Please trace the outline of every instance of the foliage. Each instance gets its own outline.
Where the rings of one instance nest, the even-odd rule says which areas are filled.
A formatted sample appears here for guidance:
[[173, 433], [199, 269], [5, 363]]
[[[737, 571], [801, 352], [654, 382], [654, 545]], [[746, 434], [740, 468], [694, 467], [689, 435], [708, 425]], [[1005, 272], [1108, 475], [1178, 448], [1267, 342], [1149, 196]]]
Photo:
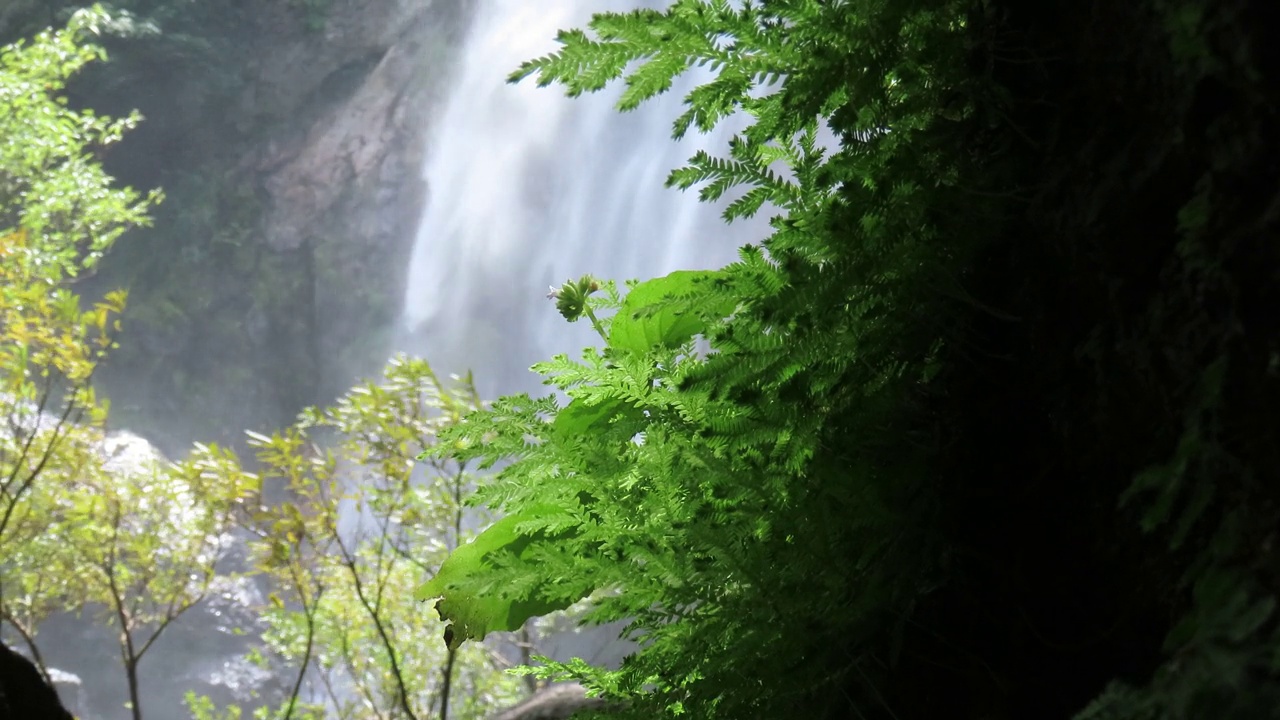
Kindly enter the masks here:
[[0, 410], [6, 422], [0, 441], [2, 484], [0, 619], [23, 640], [41, 672], [49, 676], [35, 639], [40, 623], [55, 613], [100, 606], [117, 630], [135, 718], [141, 711], [136, 667], [164, 629], [208, 594], [244, 487], [211, 480], [229, 457], [217, 448], [201, 448], [187, 461], [171, 466], [133, 447], [127, 437], [105, 435], [106, 405], [98, 401], [89, 382], [114, 343], [125, 293], [110, 292], [86, 312], [68, 283], [94, 269], [100, 257], [126, 228], [148, 223], [146, 211], [159, 197], [116, 188], [93, 154], [115, 141], [139, 120], [136, 113], [121, 120], [70, 110], [60, 92], [68, 78], [104, 53], [82, 38], [108, 19], [99, 9], [75, 13], [65, 31], [40, 33], [32, 42], [6, 46], [0, 53], [0, 131], [7, 139], [0, 151], [0, 371]]
[[[258, 717], [418, 717], [482, 713], [517, 693], [487, 671], [502, 661], [476, 640], [587, 596], [591, 621], [625, 620], [640, 649], [617, 670], [547, 661], [522, 673], [576, 679], [625, 703], [622, 717], [1045, 717], [1116, 718], [1273, 717], [1280, 706], [1277, 521], [1280, 336], [1275, 323], [1276, 78], [1258, 41], [1267, 25], [1237, 0], [1157, 0], [1078, 7], [1035, 0], [771, 0], [743, 3], [678, 0], [667, 9], [597, 15], [589, 29], [561, 33], [562, 49], [516, 71], [580, 95], [623, 78], [622, 110], [637, 106], [693, 65], [711, 70], [672, 128], [677, 136], [742, 110], [754, 121], [721, 156], [699, 152], [668, 183], [728, 203], [726, 220], [771, 211], [774, 233], [722, 270], [678, 273], [623, 288], [587, 275], [550, 293], [566, 320], [588, 319], [603, 347], [535, 366], [566, 398], [507, 397], [483, 407], [467, 383], [446, 388], [420, 360], [396, 359], [385, 378], [271, 436], [255, 436], [260, 474], [211, 446], [176, 464], [119, 465], [89, 382], [115, 336], [120, 293], [84, 312], [66, 283], [85, 276], [122, 227], [143, 222], [146, 199], [112, 188], [91, 154], [132, 125], [75, 112], [51, 98], [90, 52], [57, 32], [0, 52], [0, 137], [21, 139], [0, 146], [0, 538], [0, 622], [39, 660], [39, 623], [63, 609], [109, 608], [127, 672], [211, 585], [233, 510], [249, 500], [260, 573], [272, 587], [259, 663], [291, 669], [292, 693]], [[443, 648], [419, 642], [437, 629], [428, 608], [403, 601], [426, 573], [435, 577], [416, 591], [449, 620]], [[242, 710], [191, 695], [196, 718], [240, 718]], [[138, 2], [133, 8], [194, 18], [204, 5]], [[461, 508], [473, 485], [476, 503], [506, 515], [463, 545], [489, 513]], [[145, 17], [111, 29], [148, 36]], [[418, 479], [411, 458], [422, 452], [432, 467]], [[225, 230], [237, 246], [249, 219]]]
[[[100, 608], [106, 624], [114, 626], [134, 717], [141, 717], [143, 693], [138, 678], [139, 664], [169, 626], [207, 597], [226, 572], [219, 567], [226, 560], [236, 519], [251, 487], [229, 480], [228, 466], [235, 462], [233, 454], [216, 447], [199, 446], [185, 461], [169, 464], [137, 445], [140, 439], [113, 435], [101, 443], [71, 478], [44, 478], [28, 502], [30, 515], [40, 520], [43, 532], [24, 545], [23, 552], [35, 563], [16, 567], [18, 579], [36, 583], [18, 596], [26, 603], [46, 592], [45, 606], [67, 611]], [[31, 627], [38, 618], [30, 610], [25, 614]]]
[[128, 227], [147, 223], [146, 210], [159, 196], [155, 193], [145, 199], [130, 189], [116, 189], [91, 154], [116, 141], [138, 120], [136, 116], [115, 120], [69, 109], [59, 94], [67, 80], [89, 62], [102, 56], [102, 50], [82, 41], [104, 17], [98, 10], [76, 13], [65, 31], [40, 33], [32, 42], [0, 47], [0, 135], [6, 139], [0, 150], [0, 414], [7, 424], [0, 437], [0, 496], [3, 500], [0, 545], [23, 523], [28, 510], [21, 503], [42, 473], [67, 475], [80, 465], [94, 439], [81, 433], [80, 425], [100, 423], [105, 415], [88, 382], [113, 342], [126, 294], [112, 291], [85, 313], [66, 283], [93, 270], [105, 249]]
[[[475, 407], [474, 390], [445, 391], [425, 363], [404, 359], [393, 364], [386, 383], [361, 386], [330, 411], [313, 412], [283, 434], [257, 438], [265, 473], [248, 473], [227, 449], [200, 445], [180, 463], [166, 463], [140, 438], [105, 432], [107, 409], [89, 386], [97, 366], [114, 346], [125, 293], [112, 291], [86, 312], [68, 283], [87, 274], [126, 227], [147, 223], [146, 209], [158, 198], [116, 188], [93, 154], [138, 122], [136, 113], [120, 121], [73, 110], [57, 95], [67, 78], [103, 51], [81, 43], [83, 34], [112, 19], [96, 11], [77, 14], [67, 30], [3, 49], [0, 165], [0, 405], [7, 423], [0, 435], [0, 557], [0, 621], [20, 639], [48, 679], [37, 636], [42, 623], [58, 613], [91, 611], [115, 630], [133, 717], [141, 717], [147, 691], [139, 685], [139, 667], [166, 630], [236, 573], [228, 563], [234, 528], [246, 519], [260, 535], [263, 573], [278, 586], [267, 612], [267, 655], [298, 660], [297, 686], [278, 714], [282, 717], [360, 717], [371, 711], [410, 718], [444, 711], [451, 684], [455, 715], [472, 716], [517, 697], [519, 682], [493, 673], [490, 651], [472, 647], [440, 654], [409, 653], [400, 641], [421, 633], [427, 613], [387, 600], [410, 593], [433, 554], [441, 556], [465, 536], [458, 502], [469, 475], [440, 463], [427, 485], [409, 485], [413, 459], [461, 409]], [[240, 708], [218, 709], [210, 699], [192, 695], [188, 702], [196, 717], [239, 717]], [[289, 501], [245, 514], [246, 500], [260, 500], [263, 479]], [[344, 436], [337, 452], [311, 456], [313, 436]], [[332, 700], [301, 694], [303, 677], [318, 679]], [[339, 533], [339, 509], [355, 521]]]
[[[273, 71], [271, 58], [284, 37], [302, 49], [310, 45], [304, 28], [321, 8], [237, 0], [209, 3], [180, 0], [112, 0], [103, 4], [109, 16], [98, 24], [98, 42], [110, 52], [109, 62], [91, 65], [68, 88], [70, 106], [123, 115], [137, 107], [147, 121], [101, 160], [114, 176], [137, 187], [163, 186], [171, 201], [156, 209], [153, 227], [135, 231], [106, 258], [82, 292], [93, 295], [120, 286], [131, 288], [131, 302], [125, 317], [132, 338], [96, 376], [99, 390], [129, 402], [115, 405], [116, 420], [144, 433], [171, 454], [182, 453], [192, 437], [234, 444], [242, 427], [273, 427], [288, 423], [300, 407], [317, 401], [316, 343], [310, 337], [313, 298], [302, 290], [313, 286], [311, 251], [281, 252], [261, 242], [264, 204], [258, 172], [243, 163], [270, 140], [277, 143], [293, 135], [297, 118], [318, 112], [316, 103], [330, 101], [335, 89], [321, 82], [334, 69], [321, 62], [310, 70]], [[10, 23], [0, 22], [0, 40], [29, 34], [72, 13], [85, 0], [42, 0], [4, 8]], [[260, 91], [274, 77], [302, 78], [280, 89]], [[328, 397], [346, 387], [349, 377], [337, 376], [321, 396]], [[323, 273], [325, 259], [315, 263]]]
[[[1127, 169], [1139, 180], [1169, 193], [1161, 221], [1167, 229], [1148, 261], [1159, 278], [1127, 277], [1130, 292], [1113, 300], [1113, 311], [1128, 318], [1127, 327], [1101, 322], [1092, 329], [1084, 354], [1099, 373], [1098, 402], [1116, 403], [1118, 392], [1103, 373], [1135, 372], [1168, 414], [1167, 427], [1119, 496], [1120, 505], [1169, 557], [1176, 560], [1164, 589], [1173, 599], [1159, 662], [1146, 677], [1116, 679], [1078, 717], [1082, 720], [1110, 718], [1280, 717], [1280, 584], [1274, 546], [1280, 509], [1273, 442], [1277, 424], [1276, 328], [1258, 314], [1274, 301], [1275, 235], [1275, 215], [1267, 208], [1277, 183], [1274, 167], [1276, 122], [1272, 111], [1276, 66], [1255, 26], [1259, 19], [1240, 3], [1156, 0], [1144, 14], [1151, 28], [1130, 52], [1155, 70], [1139, 89], [1158, 98], [1162, 112], [1149, 123], [1148, 162]], [[1104, 280], [1115, 283], [1116, 270], [1110, 269]]]
[[[292, 696], [262, 717], [448, 717], [480, 717], [519, 698], [519, 682], [494, 672], [494, 664], [507, 662], [487, 647], [428, 649], [413, 641], [435, 624], [424, 608], [403, 602], [424, 573], [438, 569], [445, 556], [467, 538], [478, 517], [464, 517], [461, 499], [474, 483], [464, 464], [439, 461], [424, 474], [414, 472], [416, 455], [435, 443], [436, 434], [480, 405], [469, 377], [446, 386], [425, 361], [401, 356], [391, 361], [381, 382], [367, 382], [353, 388], [331, 408], [305, 410], [295, 425], [269, 436], [250, 434], [262, 469], [252, 476], [239, 469], [223, 476], [224, 481], [250, 477], [272, 501], [253, 513], [257, 569], [274, 587], [266, 613], [265, 647], [254, 654], [264, 664], [274, 657], [295, 666]], [[214, 712], [205, 699], [189, 699], [194, 714]]]
[[[415, 594], [421, 601], [446, 596], [435, 604], [440, 616], [451, 620], [446, 630], [446, 646], [452, 653], [468, 639], [481, 640], [491, 631], [514, 631], [522, 628], [529, 618], [568, 608], [577, 598], [566, 598], [553, 601], [537, 598], [515, 602], [488, 594], [461, 596], [445, 592], [451, 584], [462, 578], [485, 570], [485, 559], [499, 552], [506, 552], [522, 558], [522, 551], [533, 545], [532, 538], [519, 532], [520, 528], [540, 519], [534, 509], [523, 513], [510, 515], [492, 525], [475, 539], [457, 548], [439, 568], [432, 580], [421, 587]], [[545, 508], [548, 514], [554, 512], [554, 508]]]
[[[513, 72], [581, 95], [623, 78], [622, 111], [665, 91], [691, 66], [709, 67], [712, 76], [688, 95], [672, 134], [708, 129], [738, 110], [752, 120], [720, 158], [700, 151], [667, 184], [730, 200], [726, 221], [776, 207], [773, 235], [718, 272], [672, 274], [617, 293], [612, 284], [585, 276], [550, 293], [566, 320], [589, 319], [605, 345], [533, 367], [569, 399], [507, 396], [450, 429], [424, 457], [507, 465], [479, 487], [473, 502], [508, 514], [471, 548], [457, 552], [418, 597], [441, 597], [449, 646], [591, 594], [594, 621], [625, 620], [640, 649], [617, 670], [547, 661], [529, 673], [575, 679], [630, 706], [620, 716], [773, 717], [1030, 717], [1083, 711], [1082, 717], [1198, 717], [1220, 708], [1234, 718], [1272, 716], [1277, 703], [1274, 483], [1274, 414], [1247, 399], [1259, 387], [1274, 397], [1275, 326], [1258, 321], [1275, 270], [1247, 269], [1243, 247], [1275, 261], [1261, 238], [1274, 229], [1274, 189], [1246, 192], [1245, 169], [1274, 181], [1273, 114], [1249, 43], [1241, 9], [1207, 12], [1205, 3], [1156, 2], [1114, 11], [1114, 28], [1149, 27], [1132, 46], [1094, 18], [1023, 2], [741, 2], [676, 0], [667, 9], [597, 14], [586, 29], [560, 32], [560, 49]], [[1094, 137], [1119, 111], [1084, 98], [1123, 98], [1131, 89], [1154, 101], [1152, 111], [1127, 110], [1125, 131]], [[1084, 51], [1102, 80], [1081, 82], [1034, 40], [1069, 58]], [[1163, 533], [1167, 552], [1155, 560], [1143, 531]], [[1045, 619], [1074, 639], [1065, 643], [1043, 633]], [[1143, 67], [1120, 82], [1104, 68]], [[1253, 323], [1252, 341], [1234, 323]]]
[[0, 133], [7, 139], [0, 161], [0, 227], [26, 230], [26, 239], [9, 262], [22, 262], [43, 281], [56, 284], [92, 270], [104, 251], [128, 227], [146, 223], [146, 209], [159, 195], [143, 200], [134, 190], [116, 189], [91, 153], [117, 141], [140, 120], [136, 113], [118, 120], [97, 116], [90, 111], [72, 111], [58, 94], [69, 78], [91, 61], [105, 58], [102, 49], [82, 41], [84, 35], [96, 32], [96, 24], [107, 19], [100, 10], [77, 12], [65, 31], [40, 33], [33, 42], [6, 46], [0, 53], [0, 102], [7, 111], [0, 118]]
[[23, 640], [41, 672], [49, 676], [35, 639], [40, 623], [56, 612], [102, 606], [116, 627], [134, 715], [141, 716], [136, 667], [164, 629], [208, 594], [243, 486], [212, 481], [229, 457], [217, 448], [202, 448], [185, 462], [170, 466], [145, 453], [139, 458], [127, 439], [103, 434], [107, 406], [96, 399], [90, 381], [117, 334], [125, 293], [112, 291], [86, 312], [68, 283], [94, 269], [99, 258], [126, 228], [147, 223], [146, 209], [160, 197], [117, 188], [92, 154], [120, 138], [138, 119], [135, 114], [121, 120], [70, 110], [58, 94], [69, 77], [103, 52], [82, 39], [108, 18], [99, 10], [76, 13], [65, 31], [40, 33], [30, 44], [20, 43], [0, 49], [0, 132], [7, 138], [0, 151], [0, 373], [0, 411], [7, 422], [0, 438], [2, 516], [0, 520], [0, 619]]
[[[833, 717], [876, 707], [874, 685], [843, 696], [839, 686], [870, 674], [891, 611], [907, 607], [937, 583], [928, 511], [918, 492], [928, 458], [883, 453], [887, 437], [910, 427], [912, 401], [929, 379], [934, 357], [946, 339], [946, 307], [932, 288], [955, 289], [954, 272], [971, 239], [960, 231], [942, 236], [933, 209], [959, 206], [961, 161], [933, 152], [927, 131], [946, 123], [941, 99], [965, 79], [953, 69], [966, 39], [960, 3], [675, 3], [667, 10], [595, 15], [592, 31], [562, 31], [560, 52], [525, 64], [512, 79], [538, 74], [540, 84], [563, 82], [571, 95], [596, 90], [627, 72], [623, 111], [666, 89], [674, 76], [697, 64], [711, 67], [714, 77], [690, 93], [673, 132], [710, 128], [732, 111], [743, 109], [755, 122], [733, 140], [727, 159], [700, 153], [667, 181], [710, 200], [745, 190], [726, 210], [726, 220], [751, 215], [768, 203], [781, 210], [763, 247], [745, 246], [739, 262], [716, 272], [675, 274], [590, 300], [584, 305], [607, 347], [534, 366], [571, 399], [563, 408], [552, 398], [508, 397], [449, 432], [431, 456], [514, 462], [478, 490], [477, 502], [515, 514], [531, 543], [521, 554], [494, 552], [484, 573], [455, 581], [444, 597], [463, 603], [468, 594], [560, 603], [599, 589], [593, 620], [630, 619], [627, 635], [643, 645], [617, 672], [554, 662], [538, 672], [581, 678], [598, 691], [632, 701], [636, 718], [662, 711], [706, 717], [790, 717], [806, 702], [806, 713]], [[843, 143], [833, 151], [817, 140], [824, 125], [835, 129]], [[581, 289], [569, 284], [558, 293], [560, 301]]]
[[74, 16], [66, 31], [41, 33], [33, 41], [0, 47], [0, 154], [0, 416], [5, 420], [0, 435], [0, 523], [0, 618], [30, 643], [36, 621], [52, 610], [46, 598], [66, 591], [69, 580], [39, 574], [48, 545], [46, 517], [38, 515], [32, 494], [76, 481], [82, 468], [96, 463], [105, 411], [88, 382], [112, 345], [125, 295], [111, 292], [85, 312], [67, 282], [92, 270], [101, 255], [127, 226], [146, 223], [146, 209], [157, 196], [144, 199], [132, 190], [115, 188], [90, 153], [115, 141], [137, 118], [114, 120], [68, 109], [59, 94], [68, 78], [102, 52], [82, 39], [103, 16], [88, 10]]

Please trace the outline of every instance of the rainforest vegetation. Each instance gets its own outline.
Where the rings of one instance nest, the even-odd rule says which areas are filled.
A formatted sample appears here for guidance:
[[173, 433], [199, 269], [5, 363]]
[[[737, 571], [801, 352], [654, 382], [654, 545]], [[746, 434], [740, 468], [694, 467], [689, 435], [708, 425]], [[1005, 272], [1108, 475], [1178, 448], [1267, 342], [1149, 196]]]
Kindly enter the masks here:
[[[263, 663], [297, 681], [259, 711], [263, 717], [435, 717], [485, 714], [521, 692], [480, 640], [572, 606], [584, 623], [622, 621], [638, 648], [617, 668], [531, 657], [521, 672], [542, 679], [574, 679], [611, 701], [601, 718], [1167, 719], [1280, 717], [1280, 314], [1280, 153], [1280, 63], [1262, 2], [1211, 0], [1070, 3], [1045, 0], [676, 0], [667, 9], [597, 14], [587, 28], [563, 30], [558, 51], [513, 69], [511, 79], [583, 94], [622, 82], [621, 111], [646, 102], [693, 65], [711, 71], [672, 121], [674, 136], [706, 130], [735, 112], [752, 121], [726, 148], [693, 156], [666, 181], [709, 200], [729, 198], [724, 220], [768, 213], [773, 234], [746, 240], [736, 264], [639, 281], [584, 276], [552, 289], [547, 309], [596, 329], [599, 347], [571, 349], [532, 368], [561, 394], [480, 399], [466, 379], [439, 380], [425, 361], [397, 356], [384, 375], [279, 431], [250, 435], [254, 461], [201, 444], [184, 460], [123, 472], [102, 459], [107, 408], [92, 392], [93, 371], [115, 344], [123, 294], [81, 303], [74, 286], [126, 227], [144, 223], [151, 198], [113, 186], [91, 154], [131, 126], [56, 102], [62, 83], [99, 51], [83, 42], [99, 15], [78, 14], [70, 29], [6, 48], [0, 62], [0, 412], [0, 611], [5, 637], [39, 662], [39, 623], [60, 611], [104, 608], [117, 633], [136, 718], [147, 699], [133, 672], [166, 626], [230, 576], [220, 563], [237, 531], [252, 551], [248, 570], [270, 585]], [[241, 710], [192, 695], [194, 717], [236, 717]], [[342, 504], [358, 507], [355, 532], [339, 532]], [[333, 691], [328, 698], [298, 692], [305, 678]], [[464, 516], [489, 523], [470, 544]]]

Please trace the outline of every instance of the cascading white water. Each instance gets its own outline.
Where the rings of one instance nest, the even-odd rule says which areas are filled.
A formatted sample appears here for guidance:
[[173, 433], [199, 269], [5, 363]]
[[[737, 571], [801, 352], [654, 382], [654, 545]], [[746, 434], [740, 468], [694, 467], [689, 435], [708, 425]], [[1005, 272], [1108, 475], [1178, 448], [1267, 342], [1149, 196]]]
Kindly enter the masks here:
[[560, 87], [538, 88], [532, 78], [513, 86], [504, 80], [521, 62], [554, 51], [556, 30], [584, 26], [593, 12], [641, 7], [635, 0], [534, 2], [523, 0], [482, 0], [457, 62], [451, 93], [430, 131], [424, 173], [428, 195], [409, 267], [402, 322], [409, 338], [400, 345], [450, 372], [472, 369], [483, 395], [538, 390], [537, 379], [527, 371], [531, 363], [599, 342], [586, 324], [568, 325], [545, 298], [548, 286], [587, 273], [607, 279], [652, 278], [674, 270], [718, 267], [734, 260], [737, 246], [766, 236], [763, 219], [725, 227], [717, 206], [699, 203], [695, 194], [662, 187], [669, 171], [682, 165], [699, 148], [723, 155], [735, 123], [704, 137], [692, 131], [680, 144], [671, 140], [671, 126], [695, 77], [682, 78], [671, 91], [625, 115], [614, 110], [621, 86], [571, 100]]

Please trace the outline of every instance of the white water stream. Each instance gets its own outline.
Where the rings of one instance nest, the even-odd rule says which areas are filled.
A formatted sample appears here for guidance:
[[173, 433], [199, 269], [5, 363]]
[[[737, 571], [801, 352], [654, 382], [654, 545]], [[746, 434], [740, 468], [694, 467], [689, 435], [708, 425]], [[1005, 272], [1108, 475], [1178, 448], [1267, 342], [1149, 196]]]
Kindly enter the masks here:
[[592, 12], [640, 7], [634, 0], [531, 2], [524, 0], [483, 0], [458, 58], [450, 95], [431, 127], [423, 173], [429, 191], [408, 271], [401, 348], [427, 358], [442, 371], [472, 371], [483, 396], [540, 389], [528, 366], [562, 351], [576, 357], [580, 348], [599, 343], [587, 323], [567, 324], [545, 297], [549, 286], [588, 273], [611, 280], [648, 279], [676, 270], [719, 267], [735, 259], [738, 245], [763, 239], [768, 229], [763, 218], [727, 227], [719, 217], [721, 207], [698, 203], [696, 193], [664, 188], [665, 176], [700, 149], [723, 156], [736, 123], [705, 137], [693, 131], [680, 144], [671, 140], [671, 126], [695, 77], [684, 77], [668, 92], [629, 114], [614, 110], [621, 82], [596, 94], [570, 99], [560, 86], [538, 88], [533, 78], [512, 86], [504, 78], [523, 61], [555, 51], [557, 29], [584, 27]]

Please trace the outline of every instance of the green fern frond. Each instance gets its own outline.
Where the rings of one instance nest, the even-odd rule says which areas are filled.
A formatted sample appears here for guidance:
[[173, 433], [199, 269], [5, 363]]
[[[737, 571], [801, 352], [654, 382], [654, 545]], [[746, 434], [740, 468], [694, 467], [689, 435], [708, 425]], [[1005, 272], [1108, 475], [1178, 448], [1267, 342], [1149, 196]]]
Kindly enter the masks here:
[[[674, 139], [682, 139], [692, 125], [702, 132], [709, 132], [723, 119], [729, 116], [747, 100], [749, 91], [753, 86], [751, 79], [743, 73], [723, 72], [716, 78], [693, 89], [686, 97], [687, 110], [674, 121], [672, 135]], [[696, 65], [702, 66], [709, 62], [711, 58], [702, 58]]]
[[624, 111], [632, 110], [651, 98], [668, 90], [677, 76], [689, 68], [689, 58], [683, 54], [677, 54], [669, 49], [647, 61], [625, 79], [626, 88], [617, 103], [618, 109]]
[[721, 214], [726, 221], [731, 221], [738, 218], [748, 218], [754, 216], [765, 202], [774, 199], [774, 194], [770, 189], [763, 187], [755, 187], [730, 203]]
[[[921, 258], [942, 236], [926, 209], [948, 169], [946, 154], [927, 158], [916, 140], [930, 109], [916, 106], [901, 85], [952, 70], [917, 58], [915, 47], [898, 39], [905, 22], [929, 24], [896, 4], [879, 2], [677, 0], [666, 10], [596, 15], [587, 32], [564, 32], [558, 52], [522, 65], [512, 80], [536, 75], [540, 85], [557, 82], [575, 95], [623, 78], [624, 110], [668, 89], [693, 64], [710, 70], [710, 78], [688, 93], [672, 134], [709, 129], [741, 108], [751, 122], [719, 157], [700, 151], [668, 177], [667, 186], [697, 190], [704, 200], [729, 198], [725, 218], [750, 217], [769, 203], [778, 209], [770, 237], [740, 250], [739, 260], [704, 278], [668, 277], [668, 293], [646, 283], [612, 299], [608, 346], [573, 361], [562, 355], [533, 367], [571, 400], [535, 406], [525, 397], [467, 421], [459, 453], [492, 463], [513, 459], [476, 496], [507, 510], [553, 501], [566, 512], [535, 529], [576, 532], [562, 547], [538, 549], [546, 574], [606, 579], [624, 592], [596, 604], [598, 620], [627, 619], [646, 643], [624, 670], [611, 674], [567, 664], [555, 667], [589, 678], [648, 711], [683, 703], [707, 715], [718, 706], [725, 717], [773, 717], [789, 710], [766, 696], [752, 700], [724, 695], [746, 677], [768, 683], [789, 671], [775, 662], [779, 647], [813, 651], [803, 622], [837, 619], [843, 637], [876, 637], [883, 609], [906, 590], [911, 570], [878, 565], [899, 509], [877, 499], [873, 482], [900, 482], [905, 496], [921, 471], [874, 474], [860, 454], [902, 423], [920, 379], [937, 359], [938, 336], [916, 329], [936, 306], [923, 299]], [[859, 576], [855, 604], [844, 585], [826, 586], [810, 577], [815, 563], [847, 563]], [[511, 566], [501, 576], [524, 590], [538, 587], [519, 567]], [[829, 151], [818, 141], [823, 122], [837, 129], [840, 146]], [[792, 674], [805, 693], [826, 685]]]

